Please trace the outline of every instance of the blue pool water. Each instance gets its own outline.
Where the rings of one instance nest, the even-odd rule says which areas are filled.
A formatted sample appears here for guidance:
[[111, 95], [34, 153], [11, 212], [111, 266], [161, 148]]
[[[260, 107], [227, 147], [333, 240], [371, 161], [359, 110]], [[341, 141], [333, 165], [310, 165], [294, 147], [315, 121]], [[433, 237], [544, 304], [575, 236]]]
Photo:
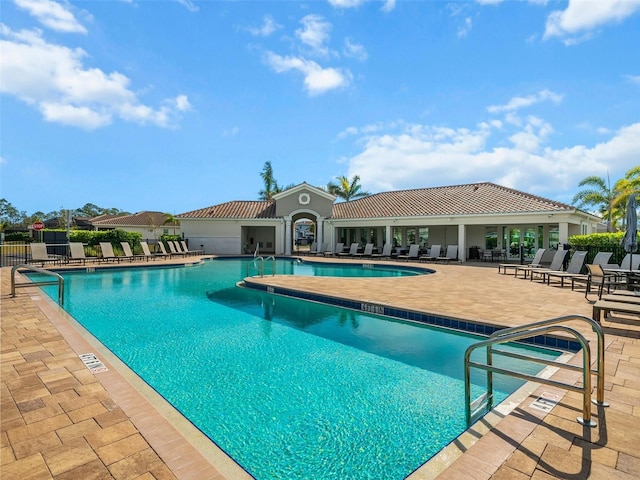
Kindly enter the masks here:
[[[193, 267], [123, 269], [90, 273], [64, 273], [67, 311], [256, 479], [403, 479], [464, 431], [463, 352], [477, 337], [236, 287], [235, 283], [244, 277], [247, 266], [244, 260], [209, 261]], [[498, 400], [503, 399], [522, 383], [497, 379]], [[553, 352], [539, 350], [540, 356], [555, 357]], [[484, 391], [475, 386], [474, 398]], [[49, 294], [57, 295], [53, 286]]]

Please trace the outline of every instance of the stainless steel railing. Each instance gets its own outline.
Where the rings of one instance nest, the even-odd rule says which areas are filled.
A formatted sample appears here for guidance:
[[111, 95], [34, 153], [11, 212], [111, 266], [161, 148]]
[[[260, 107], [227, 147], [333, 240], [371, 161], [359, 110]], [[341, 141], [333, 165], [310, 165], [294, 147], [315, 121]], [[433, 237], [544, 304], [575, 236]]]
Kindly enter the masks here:
[[[59, 274], [46, 269], [26, 264], [20, 264], [12, 267], [11, 274], [11, 296], [15, 298], [17, 288], [36, 286], [54, 285], [58, 285], [58, 303], [62, 306], [64, 303], [64, 278]], [[56, 280], [50, 280], [16, 283], [15, 273], [20, 269], [25, 269], [56, 278]]]
[[[467, 348], [465, 355], [465, 414], [467, 425], [470, 425], [478, 410], [473, 411], [472, 405], [486, 404], [486, 409], [491, 410], [493, 403], [493, 374], [496, 373], [583, 393], [583, 408], [582, 417], [577, 418], [577, 422], [594, 428], [597, 424], [591, 420], [590, 398], [591, 394], [591, 375], [595, 374], [597, 378], [597, 397], [594, 403], [600, 406], [609, 406], [604, 400], [604, 334], [600, 325], [589, 317], [578, 315], [568, 315], [520, 326], [500, 330], [496, 332], [486, 340], [474, 344]], [[568, 364], [500, 350], [494, 350], [494, 345], [502, 344], [549, 333], [555, 331], [560, 331], [568, 334], [577, 340], [581, 347], [583, 360], [582, 366]], [[570, 370], [581, 371], [583, 376], [582, 387], [494, 366], [493, 361], [493, 354], [497, 354], [507, 357], [530, 361]], [[591, 370], [591, 353], [589, 343], [581, 333], [574, 329], [560, 324], [572, 320], [585, 321], [591, 326], [597, 337], [597, 370]], [[470, 378], [471, 366], [480, 369], [487, 371], [487, 391], [482, 400], [471, 401], [471, 387]], [[470, 356], [477, 348], [486, 347], [486, 363], [471, 361]]]

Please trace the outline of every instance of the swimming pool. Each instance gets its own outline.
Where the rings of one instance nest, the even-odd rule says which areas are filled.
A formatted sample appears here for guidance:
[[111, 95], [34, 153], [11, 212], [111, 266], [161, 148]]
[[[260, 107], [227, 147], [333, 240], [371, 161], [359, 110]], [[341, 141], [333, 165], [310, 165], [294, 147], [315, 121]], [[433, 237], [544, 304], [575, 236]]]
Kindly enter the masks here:
[[[235, 283], [244, 277], [246, 260], [209, 261], [193, 267], [161, 268], [141, 268], [65, 274], [66, 309], [95, 336], [257, 479], [288, 478], [403, 479], [465, 430], [462, 361], [464, 349], [478, 338], [375, 316], [235, 287]], [[521, 384], [515, 381], [497, 383], [499, 401]], [[548, 358], [556, 354], [540, 350]]]

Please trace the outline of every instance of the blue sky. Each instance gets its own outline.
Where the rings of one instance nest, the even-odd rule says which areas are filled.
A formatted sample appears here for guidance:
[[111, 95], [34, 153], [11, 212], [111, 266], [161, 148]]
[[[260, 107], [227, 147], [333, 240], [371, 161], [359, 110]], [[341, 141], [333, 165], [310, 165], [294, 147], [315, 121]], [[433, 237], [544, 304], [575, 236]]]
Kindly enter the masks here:
[[617, 180], [640, 161], [640, 0], [500, 1], [365, 1], [359, 0], [299, 1], [104, 1], [0, 0], [0, 196], [27, 213], [81, 207], [87, 203], [134, 212], [148, 210], [181, 213], [232, 200], [256, 200], [263, 185], [259, 174], [268, 160], [282, 186], [304, 182], [321, 187], [338, 176], [360, 176], [363, 189], [374, 192], [489, 181], [570, 204], [580, 180], [592, 174]]

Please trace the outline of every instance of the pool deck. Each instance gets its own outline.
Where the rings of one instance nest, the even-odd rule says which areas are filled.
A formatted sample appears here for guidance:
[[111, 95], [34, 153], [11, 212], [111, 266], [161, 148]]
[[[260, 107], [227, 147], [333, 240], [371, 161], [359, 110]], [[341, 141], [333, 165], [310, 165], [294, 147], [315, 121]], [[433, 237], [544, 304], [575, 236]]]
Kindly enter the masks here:
[[[212, 480], [252, 478], [229, 460], [188, 423], [36, 287], [20, 288], [15, 298], [10, 297], [10, 267], [1, 268], [1, 409], [0, 478], [5, 479], [185, 479]], [[596, 428], [583, 427], [574, 419], [582, 414], [582, 395], [546, 385], [534, 385], [505, 411], [499, 410], [479, 422], [424, 467], [411, 475], [409, 479], [583, 479], [636, 479], [640, 477], [640, 318], [617, 314], [604, 320], [606, 359], [605, 400], [611, 405], [607, 408], [590, 405]], [[569, 314], [591, 316], [591, 304], [585, 300], [583, 290], [572, 291], [568, 285], [562, 288], [497, 273], [497, 264], [483, 263], [454, 264], [425, 264], [438, 271], [433, 275], [391, 278], [267, 277], [256, 280], [271, 285], [509, 327]], [[558, 395], [559, 400], [549, 413], [536, 409], [534, 401], [544, 392]], [[92, 374], [78, 355], [93, 352], [108, 370]], [[579, 385], [580, 373], [559, 371], [551, 378]], [[591, 341], [595, 337], [586, 323], [571, 322]], [[580, 364], [579, 354], [569, 361]]]

